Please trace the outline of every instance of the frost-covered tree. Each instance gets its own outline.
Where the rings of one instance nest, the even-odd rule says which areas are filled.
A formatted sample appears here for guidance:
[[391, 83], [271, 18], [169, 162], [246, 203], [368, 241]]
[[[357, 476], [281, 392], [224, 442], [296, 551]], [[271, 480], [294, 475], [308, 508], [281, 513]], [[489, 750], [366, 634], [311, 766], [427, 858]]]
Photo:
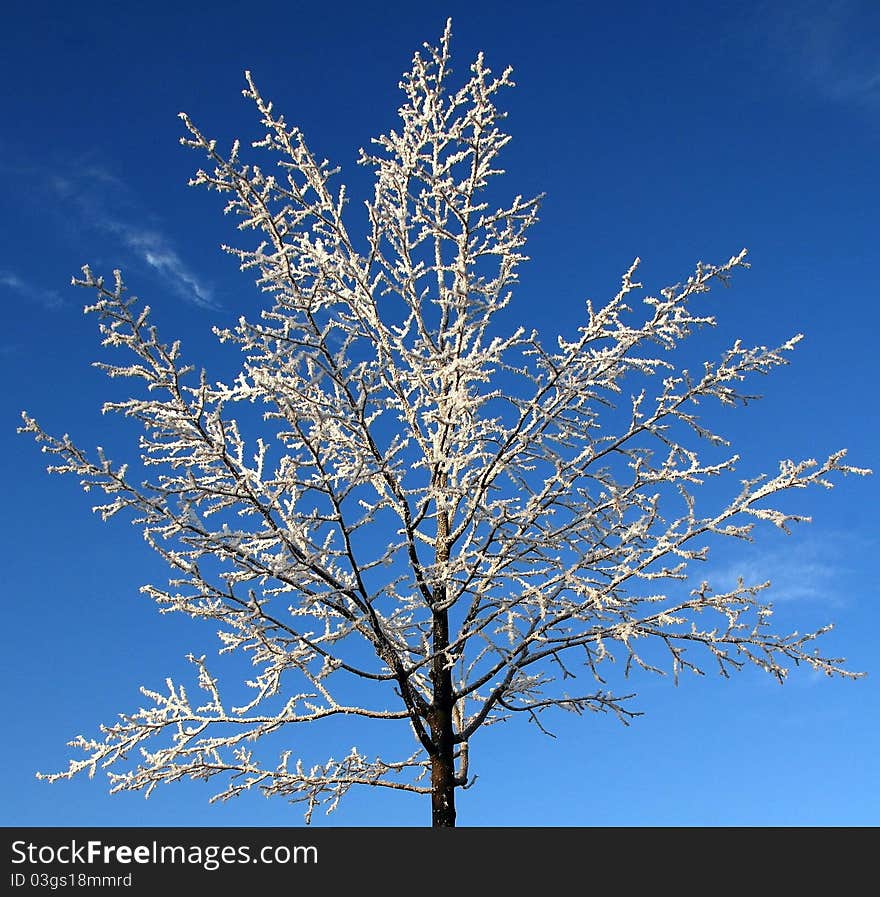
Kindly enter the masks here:
[[[823, 460], [783, 461], [775, 475], [739, 481], [722, 507], [698, 511], [696, 496], [705, 479], [732, 474], [739, 458], [697, 413], [699, 402], [744, 403], [743, 381], [783, 365], [799, 336], [774, 349], [735, 343], [698, 372], [673, 366], [673, 349], [715, 318], [702, 307], [702, 294], [746, 264], [744, 251], [718, 266], [699, 263], [691, 277], [635, 305], [637, 260], [610, 301], [587, 308], [577, 333], [543, 342], [535, 331], [502, 324], [540, 200], [518, 197], [494, 211], [485, 193], [507, 141], [495, 96], [513, 84], [510, 70], [494, 76], [479, 54], [462, 86], [451, 84], [448, 26], [438, 45], [416, 55], [403, 81], [399, 129], [379, 138], [358, 160], [375, 172], [375, 193], [366, 204], [366, 239], [351, 236], [345, 189], [331, 187], [334, 172], [264, 99], [248, 73], [245, 94], [255, 105], [266, 134], [251, 145], [278, 162], [269, 169], [245, 161], [238, 141], [225, 154], [184, 114], [185, 142], [210, 160], [191, 182], [224, 194], [241, 230], [261, 234], [250, 248], [228, 248], [269, 299], [257, 318], [215, 333], [242, 351], [241, 373], [224, 384], [186, 362], [179, 342], [164, 342], [117, 272], [111, 284], [85, 268], [76, 283], [93, 291], [103, 342], [126, 359], [98, 365], [110, 375], [141, 383], [141, 395], [103, 407], [139, 422], [143, 481], [104, 455], [50, 435], [26, 413], [23, 426], [55, 460], [49, 470], [77, 475], [85, 489], [107, 496], [96, 508], [105, 519], [126, 513], [173, 572], [169, 584], [142, 587], [163, 608], [213, 622], [224, 652], [244, 652], [256, 669], [243, 707], [227, 701], [205, 657], [192, 655], [201, 698], [169, 679], [166, 691], [143, 690], [149, 705], [71, 743], [85, 753], [49, 781], [107, 767], [113, 791], [146, 790], [187, 777], [222, 781], [221, 800], [251, 788], [304, 804], [307, 820], [320, 804], [330, 809], [356, 784], [430, 794], [434, 826], [454, 826], [456, 790], [474, 782], [469, 748], [481, 727], [524, 716], [541, 728], [549, 710], [610, 712], [625, 721], [635, 714], [626, 695], [606, 684], [605, 672], [618, 657], [621, 671], [700, 672], [707, 662], [724, 675], [753, 663], [782, 682], [791, 663], [847, 678], [855, 675], [814, 648], [818, 633], [775, 635], [759, 582], [721, 590], [688, 575], [719, 539], [751, 540], [755, 524], [781, 527], [806, 518], [779, 509], [778, 495], [863, 471], [845, 464], [842, 450]], [[356, 749], [310, 767], [291, 750], [259, 760], [255, 741], [343, 714], [412, 730], [412, 755], [378, 758]]]

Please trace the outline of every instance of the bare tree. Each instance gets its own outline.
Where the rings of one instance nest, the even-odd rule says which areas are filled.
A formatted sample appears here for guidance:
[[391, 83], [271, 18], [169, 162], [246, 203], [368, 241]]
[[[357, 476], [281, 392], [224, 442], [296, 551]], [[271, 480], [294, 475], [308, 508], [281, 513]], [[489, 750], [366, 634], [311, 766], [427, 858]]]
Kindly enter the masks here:
[[[229, 706], [204, 658], [191, 656], [204, 697], [196, 701], [169, 679], [166, 692], [143, 690], [151, 705], [72, 743], [86, 754], [48, 781], [108, 767], [113, 791], [146, 790], [185, 778], [222, 780], [221, 800], [253, 788], [305, 804], [306, 820], [320, 804], [332, 809], [353, 785], [379, 786], [431, 795], [433, 825], [455, 825], [455, 790], [470, 786], [469, 746], [480, 727], [523, 715], [540, 727], [547, 710], [611, 712], [626, 722], [636, 711], [602, 677], [611, 660], [655, 672], [701, 671], [706, 660], [724, 675], [753, 663], [782, 682], [791, 663], [847, 678], [857, 676], [813, 647], [819, 633], [774, 635], [761, 583], [740, 582], [730, 591], [687, 583], [689, 569], [719, 539], [750, 540], [759, 521], [785, 529], [805, 518], [774, 507], [779, 494], [865, 471], [844, 464], [842, 450], [823, 461], [782, 461], [775, 475], [740, 481], [726, 507], [698, 513], [695, 494], [706, 479], [734, 472], [738, 457], [697, 413], [698, 402], [746, 403], [742, 382], [785, 363], [799, 336], [777, 348], [733, 346], [695, 373], [669, 361], [680, 342], [716, 320], [699, 307], [702, 294], [746, 264], [744, 251], [718, 266], [700, 263], [686, 281], [643, 299], [641, 314], [628, 305], [641, 288], [632, 263], [617, 294], [600, 308], [589, 304], [578, 332], [545, 345], [533, 330], [505, 332], [496, 315], [507, 307], [540, 199], [516, 199], [492, 212], [485, 192], [506, 142], [495, 94], [513, 84], [510, 69], [495, 77], [478, 55], [463, 86], [452, 89], [448, 26], [437, 47], [425, 46], [402, 81], [401, 124], [358, 158], [376, 173], [366, 239], [358, 245], [345, 224], [346, 189], [331, 189], [332, 171], [259, 93], [249, 73], [245, 93], [257, 108], [266, 134], [252, 145], [278, 160], [273, 172], [242, 161], [238, 141], [225, 156], [184, 114], [185, 143], [210, 159], [191, 183], [224, 193], [241, 229], [263, 235], [256, 248], [228, 248], [271, 300], [258, 319], [215, 334], [243, 351], [242, 372], [230, 383], [216, 382], [184, 361], [179, 343], [164, 343], [117, 273], [111, 285], [85, 267], [77, 284], [93, 290], [104, 345], [127, 353], [127, 361], [99, 364], [110, 376], [142, 381], [144, 396], [104, 405], [141, 424], [140, 453], [148, 478], [141, 483], [99, 451], [93, 456], [24, 415], [24, 426], [55, 459], [50, 471], [70, 473], [107, 497], [96, 509], [106, 520], [125, 511], [174, 572], [169, 584], [142, 587], [161, 607], [215, 623], [224, 652], [245, 652], [257, 668], [245, 706]], [[258, 761], [251, 744], [268, 733], [345, 714], [412, 728], [412, 756], [374, 760], [357, 751], [308, 769], [288, 751], [267, 766]], [[259, 439], [249, 433], [241, 403], [255, 403], [265, 411]], [[350, 680], [364, 680], [373, 701], [350, 701]], [[581, 673], [593, 684], [568, 692]]]

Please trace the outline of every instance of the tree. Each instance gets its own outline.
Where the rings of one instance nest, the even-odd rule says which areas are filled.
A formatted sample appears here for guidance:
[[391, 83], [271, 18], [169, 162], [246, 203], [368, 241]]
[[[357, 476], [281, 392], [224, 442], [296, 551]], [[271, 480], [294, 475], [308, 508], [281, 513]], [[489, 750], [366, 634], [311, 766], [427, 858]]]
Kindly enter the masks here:
[[[49, 470], [77, 475], [84, 489], [103, 491], [102, 518], [128, 515], [173, 572], [168, 584], [142, 587], [161, 607], [217, 624], [223, 652], [242, 652], [257, 668], [250, 700], [238, 708], [225, 700], [204, 656], [193, 656], [202, 703], [169, 678], [165, 692], [142, 689], [150, 705], [71, 743], [86, 753], [49, 782], [106, 767], [114, 791], [145, 790], [184, 778], [223, 780], [220, 800], [253, 788], [305, 804], [306, 821], [319, 804], [332, 809], [353, 785], [379, 786], [431, 795], [433, 826], [454, 826], [456, 789], [470, 787], [469, 745], [481, 727], [523, 716], [541, 728], [548, 710], [609, 712], [628, 723], [632, 697], [608, 686], [604, 675], [612, 660], [656, 673], [702, 672], [707, 661], [725, 677], [751, 663], [783, 682], [789, 665], [804, 663], [831, 676], [857, 677], [813, 646], [821, 633], [775, 635], [762, 593], [770, 583], [739, 583], [730, 590], [688, 585], [688, 570], [705, 560], [713, 540], [749, 540], [760, 522], [783, 528], [808, 518], [775, 507], [780, 494], [869, 471], [846, 465], [842, 450], [824, 460], [782, 461], [776, 475], [743, 480], [726, 507], [697, 512], [697, 487], [735, 471], [739, 457], [697, 412], [697, 403], [746, 404], [743, 381], [784, 364], [799, 335], [774, 349], [739, 342], [697, 373], [672, 365], [673, 349], [716, 318], [698, 308], [700, 296], [747, 264], [745, 250], [719, 265], [698, 264], [687, 280], [644, 299], [640, 315], [629, 304], [640, 289], [634, 261], [615, 296], [599, 308], [588, 302], [583, 326], [549, 346], [524, 327], [506, 331], [498, 314], [508, 306], [540, 199], [520, 197], [492, 212], [486, 191], [507, 141], [495, 95], [513, 85], [510, 69], [495, 77], [479, 54], [463, 87], [451, 87], [449, 24], [438, 45], [416, 55], [402, 82], [401, 128], [381, 137], [358, 160], [376, 173], [365, 241], [358, 243], [348, 232], [346, 189], [330, 187], [335, 171], [312, 155], [300, 131], [276, 114], [247, 73], [247, 88], [266, 133], [252, 145], [278, 161], [274, 173], [243, 161], [238, 141], [226, 155], [184, 114], [185, 143], [210, 159], [190, 183], [224, 194], [241, 230], [263, 234], [255, 248], [228, 248], [270, 300], [260, 317], [214, 333], [243, 352], [241, 373], [226, 384], [185, 362], [179, 342], [164, 342], [117, 272], [111, 284], [86, 267], [74, 283], [94, 291], [103, 345], [128, 353], [124, 362], [98, 364], [110, 376], [142, 381], [143, 394], [103, 407], [139, 422], [143, 482], [99, 450], [93, 455], [47, 432], [25, 412], [23, 426], [55, 460]], [[374, 760], [357, 750], [309, 769], [286, 750], [279, 761], [265, 766], [250, 745], [270, 733], [342, 715], [411, 727], [415, 747], [410, 757]], [[264, 409], [256, 439], [249, 404]], [[568, 691], [581, 673], [594, 684]]]

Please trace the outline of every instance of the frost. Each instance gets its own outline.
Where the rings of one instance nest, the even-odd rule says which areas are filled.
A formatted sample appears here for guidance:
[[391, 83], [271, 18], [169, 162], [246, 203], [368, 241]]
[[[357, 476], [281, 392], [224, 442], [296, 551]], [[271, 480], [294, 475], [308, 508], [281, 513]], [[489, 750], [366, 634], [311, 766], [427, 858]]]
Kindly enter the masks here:
[[[263, 135], [250, 145], [267, 166], [244, 162], [238, 140], [227, 156], [183, 113], [187, 144], [208, 159], [191, 183], [218, 192], [251, 245], [226, 248], [253, 276], [267, 303], [259, 317], [215, 334], [242, 350], [242, 371], [227, 385], [186, 363], [180, 342], [165, 342], [117, 270], [111, 284], [85, 267], [77, 284], [92, 290], [103, 346], [123, 360], [98, 367], [131, 383], [135, 396], [103, 406], [139, 424], [143, 482], [98, 448], [93, 458], [67, 437], [51, 437], [25, 412], [22, 426], [54, 460], [51, 471], [71, 474], [107, 500], [94, 509], [104, 517], [128, 516], [173, 572], [169, 583], [142, 588], [165, 611], [210, 621], [224, 653], [241, 652], [253, 666], [248, 700], [231, 706], [203, 656], [191, 656], [199, 701], [169, 678], [163, 691], [143, 689], [149, 705], [74, 743], [86, 756], [49, 780], [107, 768], [114, 791], [144, 790], [185, 778], [221, 780], [220, 801], [250, 789], [330, 811], [355, 784], [431, 794], [430, 771], [442, 770], [448, 790], [434, 794], [436, 813], [451, 814], [451, 789], [469, 786], [469, 743], [480, 727], [523, 716], [543, 729], [546, 710], [610, 712], [625, 722], [637, 714], [602, 678], [617, 657], [624, 671], [665, 672], [646, 657], [663, 653], [672, 672], [702, 673], [706, 659], [724, 675], [752, 663], [783, 681], [790, 662], [844, 677], [856, 676], [812, 647], [821, 633], [779, 635], [769, 631], [770, 607], [759, 599], [769, 584], [746, 584], [722, 593], [686, 581], [715, 539], [751, 540], [755, 524], [789, 528], [807, 519], [780, 508], [779, 495], [867, 471], [846, 465], [842, 450], [825, 460], [783, 461], [776, 475], [742, 481], [727, 505], [698, 511], [698, 488], [711, 478], [731, 478], [740, 460], [697, 414], [711, 399], [726, 407], [752, 401], [744, 382], [786, 364], [799, 335], [774, 349], [737, 342], [697, 372], [676, 367], [674, 349], [716, 319], [703, 308], [702, 295], [747, 265], [745, 250], [718, 265], [699, 263], [683, 282], [641, 299], [637, 258], [606, 303], [589, 302], [579, 330], [546, 339], [522, 327], [505, 332], [497, 317], [510, 303], [540, 199], [517, 197], [498, 208], [487, 190], [507, 141], [495, 99], [512, 84], [510, 69], [494, 75], [480, 54], [462, 86], [451, 82], [448, 26], [438, 46], [416, 55], [402, 82], [401, 126], [377, 138], [358, 160], [376, 175], [365, 242], [349, 235], [345, 187], [333, 187], [336, 170], [312, 155], [301, 132], [276, 114], [247, 72], [245, 95], [256, 107]], [[409, 725], [415, 752], [400, 761], [371, 760], [356, 749], [308, 768], [296, 755], [298, 726], [344, 715]], [[278, 764], [258, 761], [252, 745], [278, 730], [293, 732]], [[357, 679], [376, 684], [371, 704], [344, 699]], [[260, 436], [235, 407], [265, 412]], [[594, 682], [584, 691], [567, 689], [584, 672]]]

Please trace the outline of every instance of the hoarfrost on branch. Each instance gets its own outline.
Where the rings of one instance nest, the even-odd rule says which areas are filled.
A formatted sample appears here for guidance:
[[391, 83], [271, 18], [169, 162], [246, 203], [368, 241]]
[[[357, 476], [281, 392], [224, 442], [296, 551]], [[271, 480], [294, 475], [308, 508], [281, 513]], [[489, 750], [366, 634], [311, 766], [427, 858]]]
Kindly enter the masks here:
[[[774, 475], [742, 481], [725, 507], [698, 511], [697, 490], [707, 479], [733, 474], [739, 457], [696, 413], [706, 399], [733, 406], [750, 400], [744, 382], [786, 363], [800, 336], [774, 348], [736, 343], [696, 372], [675, 367], [673, 349], [700, 328], [716, 324], [702, 295], [746, 265], [745, 250], [718, 265], [700, 264], [683, 282], [642, 299], [636, 259], [609, 302], [588, 306], [577, 334], [547, 342], [525, 326], [507, 332], [496, 317], [508, 306], [540, 200], [518, 197], [497, 210], [485, 198], [507, 141], [495, 96], [513, 84], [510, 69], [496, 76], [478, 55], [463, 86], [451, 86], [448, 27], [437, 47], [426, 46], [402, 81], [401, 129], [379, 137], [358, 161], [376, 174], [363, 246], [349, 235], [346, 189], [333, 187], [334, 168], [312, 155], [302, 135], [263, 98], [248, 72], [245, 95], [255, 105], [266, 134], [252, 145], [277, 163], [267, 169], [245, 161], [238, 141], [226, 155], [184, 114], [185, 143], [209, 159], [191, 183], [223, 194], [240, 230], [261, 234], [253, 248], [229, 248], [269, 298], [265, 311], [215, 334], [243, 352], [242, 370], [231, 383], [215, 382], [184, 359], [180, 343], [161, 340], [146, 308], [129, 295], [118, 271], [109, 283], [86, 267], [76, 283], [93, 291], [104, 346], [120, 351], [123, 361], [99, 364], [109, 376], [141, 381], [143, 395], [103, 406], [141, 424], [140, 451], [148, 478], [141, 483], [99, 450], [89, 455], [67, 437], [52, 437], [27, 413], [23, 425], [54, 459], [50, 470], [77, 475], [86, 490], [106, 496], [95, 509], [106, 519], [126, 513], [175, 573], [169, 583], [142, 587], [163, 609], [213, 622], [224, 652], [246, 652], [256, 670], [245, 705], [228, 706], [204, 657], [193, 657], [198, 698], [170, 679], [163, 690], [142, 689], [148, 705], [74, 744], [86, 754], [50, 780], [108, 768], [113, 790], [145, 790], [186, 777], [223, 780], [220, 800], [249, 789], [332, 810], [352, 785], [376, 785], [428, 794], [441, 750], [455, 758], [454, 788], [471, 784], [468, 744], [480, 727], [522, 714], [543, 729], [547, 709], [635, 716], [627, 695], [606, 686], [605, 671], [616, 657], [625, 669], [702, 673], [707, 663], [724, 675], [752, 663], [783, 681], [788, 665], [803, 663], [830, 675], [855, 676], [814, 647], [820, 633], [776, 635], [762, 593], [770, 583], [745, 583], [724, 591], [686, 582], [714, 538], [748, 539], [761, 521], [785, 529], [803, 519], [776, 506], [779, 495], [855, 472], [840, 450], [824, 460], [783, 461]], [[263, 766], [251, 747], [263, 735], [341, 714], [410, 725], [414, 738], [411, 757], [370, 760], [356, 749], [308, 769], [291, 751]], [[234, 411], [243, 402], [262, 408], [265, 425], [255, 440]], [[350, 703], [348, 679], [372, 683], [373, 703]]]

